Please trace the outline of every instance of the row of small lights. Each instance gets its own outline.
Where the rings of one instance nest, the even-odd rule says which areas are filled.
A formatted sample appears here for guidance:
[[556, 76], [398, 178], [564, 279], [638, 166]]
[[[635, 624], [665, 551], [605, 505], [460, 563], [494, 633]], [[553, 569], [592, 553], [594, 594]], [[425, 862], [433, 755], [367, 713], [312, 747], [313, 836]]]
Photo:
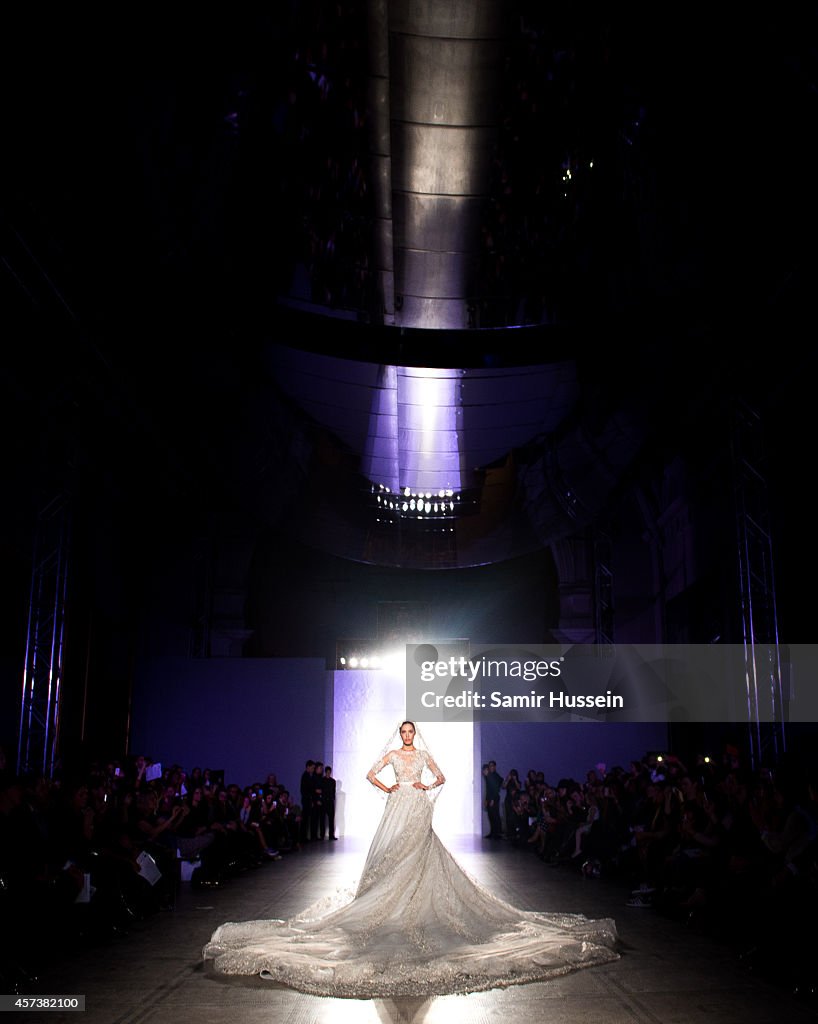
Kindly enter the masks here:
[[372, 493], [376, 495], [376, 501], [385, 510], [387, 509], [405, 514], [415, 513], [419, 516], [433, 514], [444, 515], [454, 513], [456, 504], [460, 502], [460, 495], [455, 493], [452, 489], [440, 489], [436, 494], [430, 491], [422, 492], [414, 492], [408, 486], [393, 493], [391, 488], [384, 484], [372, 485]]
[[383, 660], [377, 653], [370, 656], [365, 655], [360, 657], [352, 656], [348, 658], [343, 656], [339, 658], [339, 663], [344, 668], [381, 668], [383, 664]]
[[347, 654], [338, 657], [337, 662], [339, 668], [343, 670], [356, 669], [393, 669], [403, 663], [403, 652], [382, 653], [360, 651], [354, 655]]

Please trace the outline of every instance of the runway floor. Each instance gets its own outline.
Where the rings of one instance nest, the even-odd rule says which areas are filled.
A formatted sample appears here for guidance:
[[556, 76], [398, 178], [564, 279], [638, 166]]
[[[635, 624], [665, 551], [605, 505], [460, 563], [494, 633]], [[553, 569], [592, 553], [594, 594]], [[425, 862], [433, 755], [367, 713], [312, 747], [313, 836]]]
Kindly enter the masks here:
[[229, 880], [221, 889], [196, 891], [182, 882], [175, 907], [134, 925], [127, 934], [102, 943], [80, 943], [53, 959], [40, 975], [36, 994], [85, 995], [86, 1012], [26, 1011], [5, 1018], [56, 1024], [60, 1021], [89, 1024], [202, 1024], [233, 1022], [267, 1024], [370, 1024], [493, 1024], [501, 1021], [618, 1024], [791, 1024], [818, 1020], [818, 1001], [795, 995], [786, 987], [751, 973], [739, 958], [735, 946], [652, 910], [625, 907], [629, 892], [619, 880], [585, 879], [570, 867], [548, 868], [527, 849], [475, 837], [448, 844], [466, 869], [498, 895], [525, 909], [579, 912], [589, 917], [615, 917], [622, 945], [620, 960], [546, 982], [471, 994], [421, 999], [341, 1000], [309, 996], [254, 978], [223, 978], [203, 969], [200, 950], [220, 922], [253, 918], [288, 917], [321, 896], [356, 881], [366, 849], [350, 840], [309, 844], [303, 850]]

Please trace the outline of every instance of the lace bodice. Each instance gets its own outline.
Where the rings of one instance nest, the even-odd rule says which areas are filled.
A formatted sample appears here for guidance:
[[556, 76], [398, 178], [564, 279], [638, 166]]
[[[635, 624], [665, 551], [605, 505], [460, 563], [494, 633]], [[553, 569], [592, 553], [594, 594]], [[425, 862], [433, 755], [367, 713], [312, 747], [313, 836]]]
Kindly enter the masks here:
[[[388, 756], [388, 762], [395, 771], [396, 781], [400, 784], [413, 784], [421, 779], [422, 773], [429, 759], [427, 751], [416, 750], [408, 754], [393, 750]], [[432, 772], [437, 773], [433, 767]]]
[[428, 751], [421, 749], [416, 749], [410, 752], [406, 753], [401, 750], [391, 750], [374, 765], [367, 776], [369, 780], [374, 782], [375, 776], [388, 764], [394, 769], [395, 779], [399, 786], [412, 786], [416, 783], [422, 781], [424, 768], [428, 768], [431, 773], [439, 780], [443, 781], [443, 775]]

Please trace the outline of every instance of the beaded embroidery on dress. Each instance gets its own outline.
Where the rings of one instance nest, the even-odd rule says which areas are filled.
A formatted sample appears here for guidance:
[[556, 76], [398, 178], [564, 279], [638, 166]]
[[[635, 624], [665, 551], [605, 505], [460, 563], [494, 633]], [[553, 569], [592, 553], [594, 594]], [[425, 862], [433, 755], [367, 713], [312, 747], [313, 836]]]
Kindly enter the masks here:
[[497, 898], [463, 871], [432, 829], [432, 802], [427, 791], [413, 787], [425, 771], [441, 774], [427, 750], [409, 752], [391, 751], [372, 770], [391, 765], [399, 785], [387, 798], [385, 810], [369, 850], [357, 890], [318, 902], [287, 921], [266, 920], [224, 924], [216, 931], [202, 953], [216, 971], [230, 975], [259, 975], [311, 994], [358, 998], [431, 995], [477, 991], [543, 980], [616, 959], [617, 932], [612, 919], [591, 920], [579, 915], [525, 912]]

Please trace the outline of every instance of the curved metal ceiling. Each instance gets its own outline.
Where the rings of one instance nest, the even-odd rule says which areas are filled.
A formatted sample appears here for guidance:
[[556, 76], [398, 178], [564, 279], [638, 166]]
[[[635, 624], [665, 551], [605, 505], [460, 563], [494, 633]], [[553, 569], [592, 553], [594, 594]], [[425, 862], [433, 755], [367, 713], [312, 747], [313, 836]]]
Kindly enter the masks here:
[[592, 434], [576, 417], [580, 391], [576, 364], [570, 360], [499, 369], [408, 367], [346, 359], [275, 344], [268, 347], [266, 365], [290, 416], [291, 457], [301, 479], [293, 526], [306, 542], [335, 554], [361, 561], [412, 568], [453, 568], [497, 562], [536, 550], [586, 525], [600, 510], [642, 444], [643, 434], [634, 421], [618, 413], [601, 423]]

